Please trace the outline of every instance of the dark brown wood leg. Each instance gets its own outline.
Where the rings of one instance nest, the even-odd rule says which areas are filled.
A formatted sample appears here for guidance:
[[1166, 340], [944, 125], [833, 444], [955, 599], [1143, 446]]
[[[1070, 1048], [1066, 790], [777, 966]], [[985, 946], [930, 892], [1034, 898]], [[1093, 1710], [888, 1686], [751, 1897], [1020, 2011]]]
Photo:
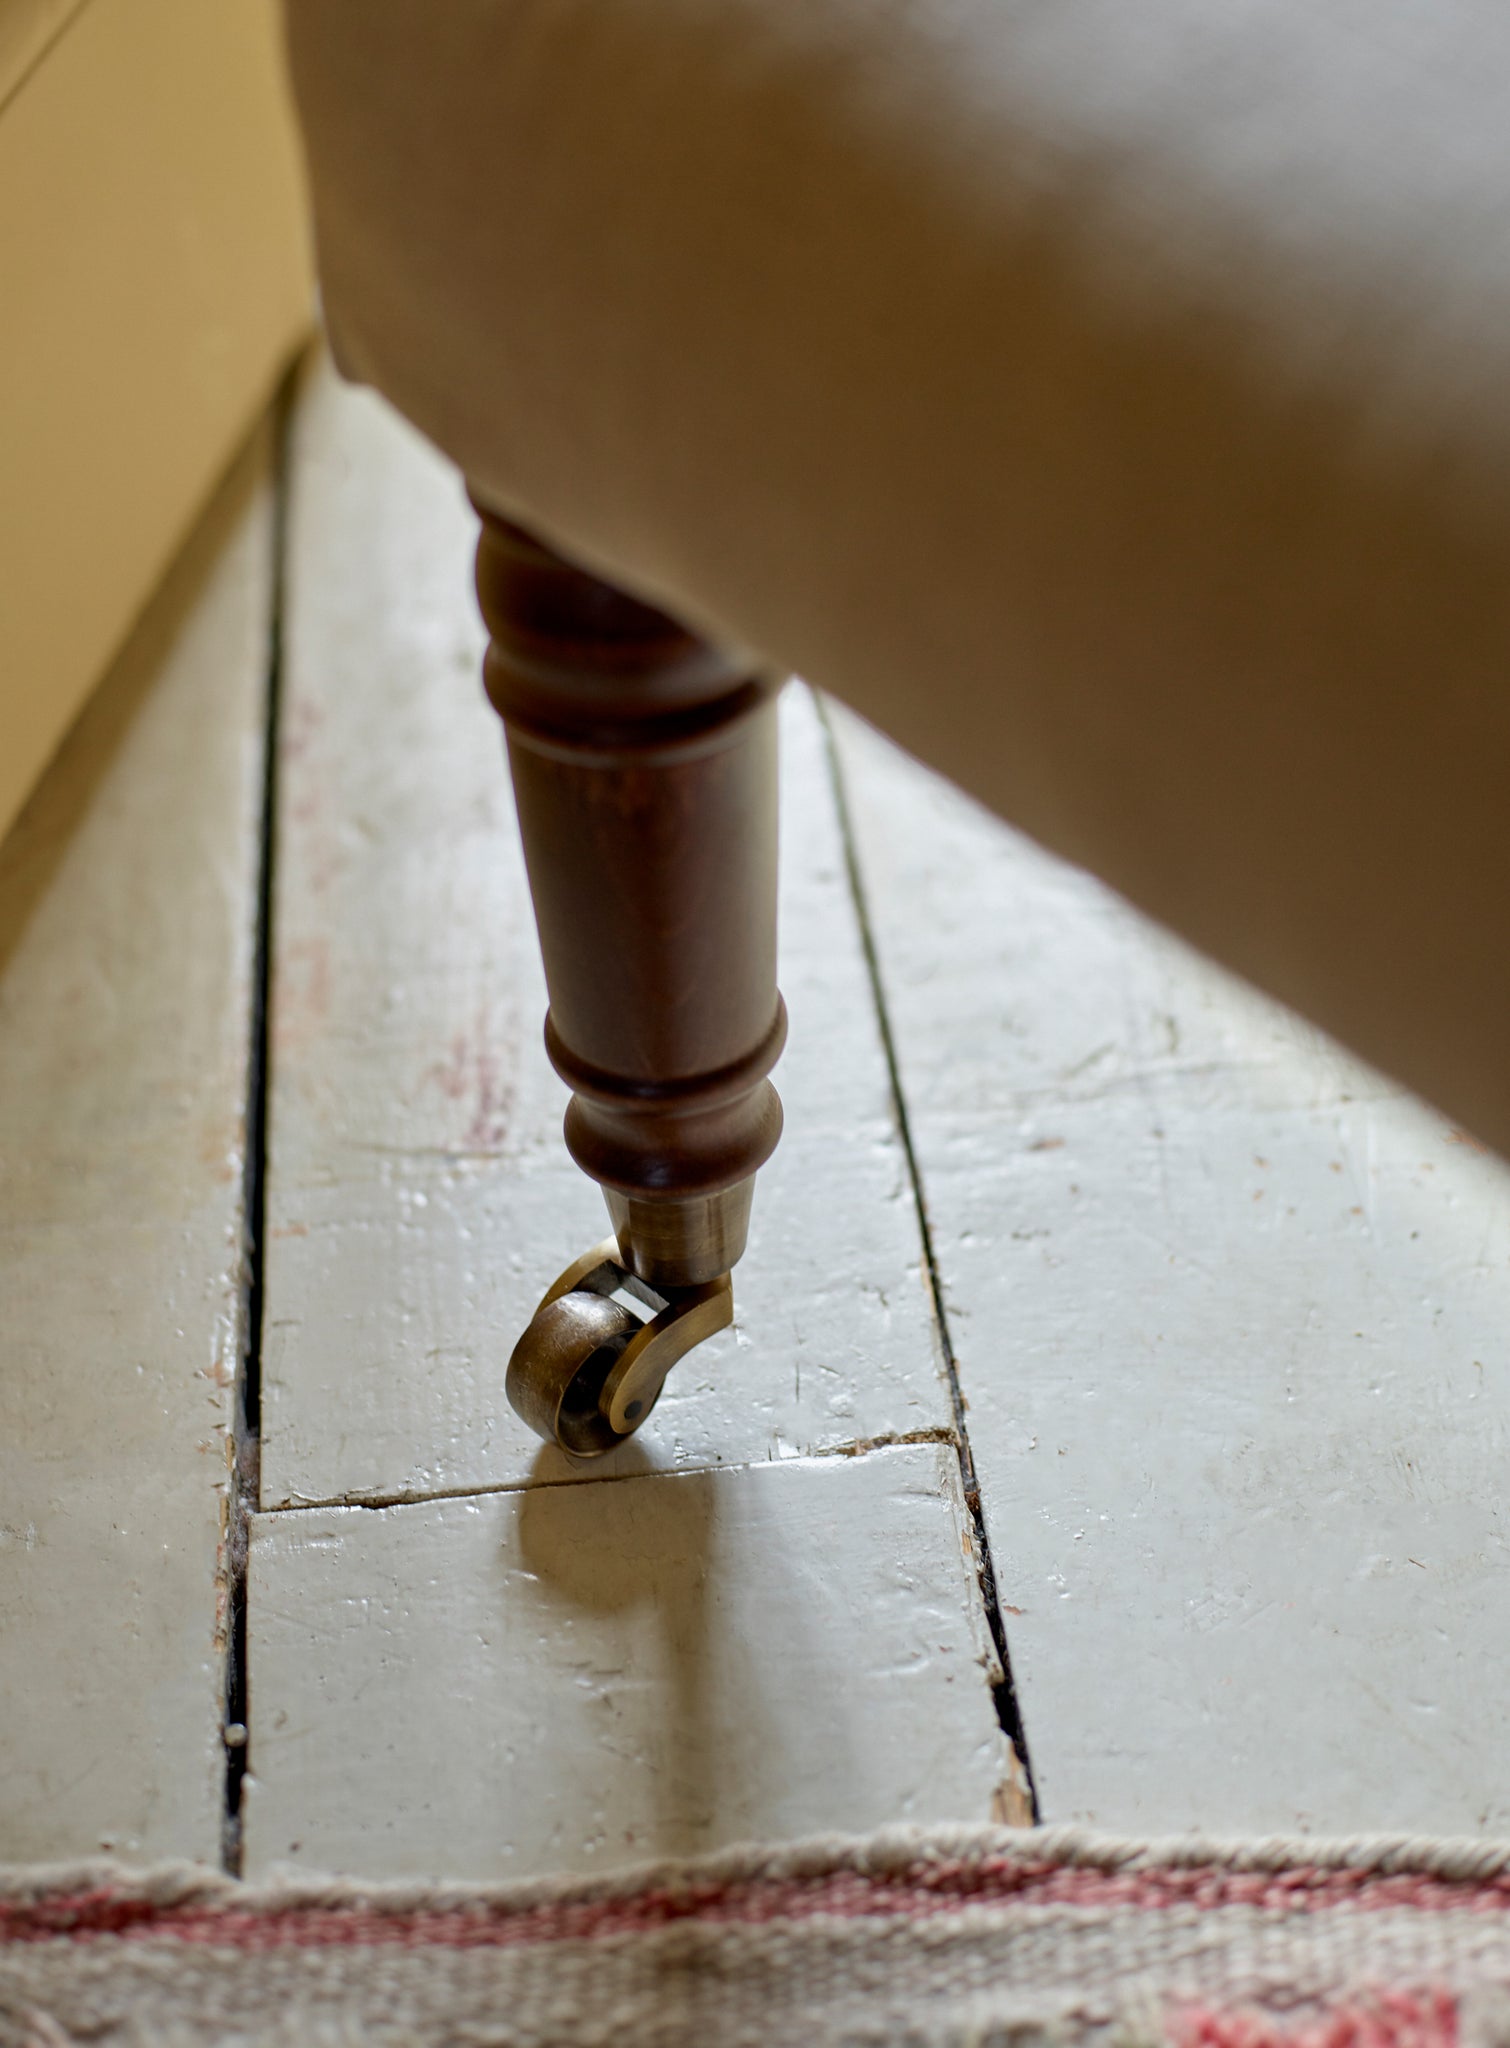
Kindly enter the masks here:
[[[488, 695], [503, 719], [549, 994], [545, 1047], [572, 1093], [564, 1130], [571, 1157], [604, 1188], [615, 1238], [566, 1269], [517, 1347], [509, 1372], [510, 1399], [536, 1430], [582, 1455], [608, 1449], [644, 1421], [670, 1362], [730, 1316], [728, 1273], [744, 1251], [755, 1175], [781, 1135], [781, 1104], [767, 1076], [783, 1045], [786, 1018], [776, 984], [776, 679], [731, 658], [655, 611], [565, 561], [482, 506], [477, 589], [490, 640], [484, 671]], [[646, 1326], [613, 1296], [626, 1288], [656, 1313]]]

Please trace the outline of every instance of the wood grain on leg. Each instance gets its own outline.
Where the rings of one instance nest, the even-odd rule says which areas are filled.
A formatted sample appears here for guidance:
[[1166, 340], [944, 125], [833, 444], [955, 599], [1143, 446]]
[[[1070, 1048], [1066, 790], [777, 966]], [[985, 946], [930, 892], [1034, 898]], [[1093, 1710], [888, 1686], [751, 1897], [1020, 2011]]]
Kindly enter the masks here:
[[554, 1068], [573, 1090], [565, 1131], [572, 1157], [605, 1188], [624, 1258], [644, 1280], [693, 1286], [728, 1271], [744, 1251], [751, 1180], [780, 1138], [780, 1104], [767, 1077], [785, 1042], [785, 1013], [776, 989], [776, 680], [700, 641], [660, 614], [563, 561], [508, 524], [485, 513], [477, 557], [477, 589], [491, 639], [484, 667], [489, 697], [505, 722], [517, 809], [550, 995], [545, 1037]]
[[[481, 506], [477, 590], [490, 637], [484, 670], [489, 697], [507, 729], [510, 766], [550, 998], [544, 1034], [553, 1067], [573, 1091], [564, 1126], [570, 1155], [604, 1190], [617, 1244], [616, 1261], [576, 1258], [513, 1347], [506, 1384], [510, 1402], [537, 1433], [580, 1456], [615, 1449], [652, 1414], [668, 1372], [693, 1345], [732, 1321], [731, 1270], [745, 1252], [756, 1173], [781, 1135], [780, 1101], [767, 1077], [784, 1044], [787, 1017], [776, 987], [777, 791], [775, 679], [703, 643], [661, 614], [580, 570]], [[642, 1328], [636, 1309], [606, 1299], [621, 1276], [647, 1296], [655, 1319]]]

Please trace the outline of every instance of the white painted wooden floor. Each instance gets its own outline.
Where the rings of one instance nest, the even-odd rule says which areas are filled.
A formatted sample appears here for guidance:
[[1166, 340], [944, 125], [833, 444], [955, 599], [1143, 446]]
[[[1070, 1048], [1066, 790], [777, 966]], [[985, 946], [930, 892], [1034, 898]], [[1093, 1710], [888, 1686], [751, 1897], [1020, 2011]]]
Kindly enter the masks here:
[[[734, 1328], [680, 1368], [646, 1433], [604, 1465], [576, 1468], [523, 1433], [502, 1399], [506, 1356], [545, 1280], [603, 1229], [597, 1194], [566, 1161], [539, 1029], [544, 1000], [496, 723], [480, 696], [469, 517], [455, 479], [383, 408], [317, 372], [299, 399], [283, 481], [263, 436], [0, 853], [0, 1860], [117, 1852], [379, 1874], [523, 1875], [884, 1821], [1027, 1816], [1001, 1627], [1042, 1815], [1129, 1829], [1510, 1832], [1510, 1534], [1502, 1504], [1510, 1423], [1510, 1174], [1462, 1135], [989, 819], [846, 715], [793, 688], [784, 705], [783, 981], [792, 1014], [783, 1148], [763, 1176]], [[264, 1181], [248, 1168], [266, 728], [279, 489], [285, 504]], [[251, 1265], [262, 1273], [251, 1430], [237, 1423]], [[228, 1476], [238, 1441], [247, 1542]]]

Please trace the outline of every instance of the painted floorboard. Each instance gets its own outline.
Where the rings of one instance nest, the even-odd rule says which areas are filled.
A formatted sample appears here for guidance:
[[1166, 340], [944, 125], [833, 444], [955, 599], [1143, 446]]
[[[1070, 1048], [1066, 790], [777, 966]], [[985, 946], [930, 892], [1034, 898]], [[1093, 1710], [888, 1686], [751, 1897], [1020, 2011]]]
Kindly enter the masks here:
[[[285, 752], [281, 770], [262, 1458], [262, 1505], [415, 1497], [575, 1474], [522, 1428], [503, 1401], [507, 1356], [545, 1286], [570, 1258], [607, 1233], [600, 1196], [566, 1159], [559, 1130], [566, 1097], [542, 1054], [544, 990], [497, 724], [478, 683], [482, 640], [469, 581], [476, 526], [454, 474], [385, 408], [324, 376], [308, 396], [298, 425], [285, 651]], [[792, 1046], [776, 1077], [787, 1106], [787, 1137], [760, 1181], [751, 1250], [736, 1278], [737, 1328], [700, 1349], [672, 1378], [651, 1425], [604, 1472], [764, 1460], [948, 1425], [916, 1225], [815, 715], [805, 692], [787, 692], [781, 976], [792, 1016]]]
[[1510, 1352], [1510, 1175], [1437, 1116], [1151, 927], [1089, 879], [1050, 860], [841, 713], [837, 715], [871, 918], [961, 1377], [1028, 1741], [1045, 1817], [1131, 1829], [1396, 1829], [1503, 1833], [1510, 1828]]
[[242, 1338], [242, 1172], [271, 565], [270, 492], [265, 449], [241, 465], [0, 850], [0, 1861], [117, 1854], [219, 1860], [223, 1796], [223, 1654], [217, 1562], [225, 1495], [227, 1407]]
[[980, 1626], [969, 1531], [952, 1447], [926, 1443], [846, 1456], [545, 1487], [387, 1509], [316, 1509], [261, 1515], [253, 1525], [250, 1579], [254, 1744], [246, 1810], [248, 1873], [288, 1864], [368, 1874], [499, 1878], [557, 1869], [592, 1870], [727, 1844], [903, 1821], [986, 1818], [1011, 1766], [991, 1705], [992, 1652]]

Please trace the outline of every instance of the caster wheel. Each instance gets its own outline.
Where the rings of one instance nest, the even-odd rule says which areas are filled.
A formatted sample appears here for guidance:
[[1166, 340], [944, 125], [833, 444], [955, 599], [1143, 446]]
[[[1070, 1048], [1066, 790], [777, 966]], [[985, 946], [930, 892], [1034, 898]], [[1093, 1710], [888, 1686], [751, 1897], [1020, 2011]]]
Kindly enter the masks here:
[[[616, 1240], [610, 1239], [569, 1266], [549, 1291], [513, 1350], [507, 1371], [506, 1394], [513, 1408], [535, 1433], [578, 1459], [603, 1455], [636, 1431], [652, 1412], [670, 1368], [697, 1344], [732, 1322], [732, 1291], [728, 1274], [700, 1286], [665, 1293], [651, 1288], [621, 1264]], [[653, 1312], [645, 1320], [612, 1296], [628, 1291]]]

